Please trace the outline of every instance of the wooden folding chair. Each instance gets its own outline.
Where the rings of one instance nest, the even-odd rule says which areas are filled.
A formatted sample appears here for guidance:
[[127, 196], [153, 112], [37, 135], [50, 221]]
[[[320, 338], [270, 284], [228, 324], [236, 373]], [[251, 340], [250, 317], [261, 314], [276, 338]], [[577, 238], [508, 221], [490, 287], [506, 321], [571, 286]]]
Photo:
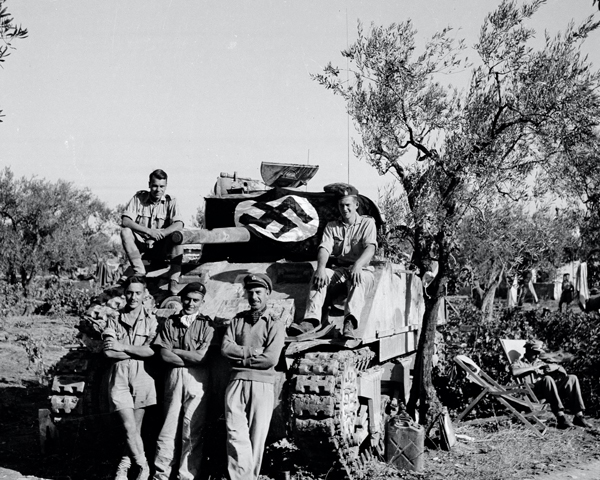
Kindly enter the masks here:
[[[455, 421], [460, 422], [487, 394], [498, 401], [508, 409], [527, 427], [540, 437], [544, 434], [547, 428], [534, 413], [539, 409], [540, 405], [531, 401], [529, 396], [529, 392], [526, 388], [518, 387], [504, 387], [497, 382], [484, 372], [481, 369], [472, 359], [464, 355], [457, 355], [453, 360], [459, 368], [464, 371], [470, 381], [480, 386], [482, 391], [467, 407], [459, 416]], [[523, 399], [517, 397], [514, 395], [524, 395]]]

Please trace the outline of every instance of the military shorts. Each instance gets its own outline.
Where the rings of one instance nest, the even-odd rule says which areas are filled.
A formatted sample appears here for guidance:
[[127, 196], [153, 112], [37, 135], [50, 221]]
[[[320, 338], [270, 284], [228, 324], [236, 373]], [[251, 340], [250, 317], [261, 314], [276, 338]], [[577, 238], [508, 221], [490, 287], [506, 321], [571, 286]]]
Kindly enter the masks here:
[[157, 404], [156, 390], [154, 380], [145, 369], [144, 361], [130, 359], [128, 360], [122, 360], [113, 365], [109, 378], [109, 394], [111, 401], [111, 411], [119, 411], [127, 408], [136, 409], [144, 408], [153, 405]]

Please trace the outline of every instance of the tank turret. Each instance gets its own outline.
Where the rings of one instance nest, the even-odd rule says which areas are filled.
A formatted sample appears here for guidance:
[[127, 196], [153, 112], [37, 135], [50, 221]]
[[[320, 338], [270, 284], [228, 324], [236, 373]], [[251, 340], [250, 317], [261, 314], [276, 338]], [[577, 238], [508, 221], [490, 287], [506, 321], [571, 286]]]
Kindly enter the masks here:
[[[355, 476], [362, 452], [383, 451], [385, 398], [394, 398], [401, 402], [406, 401], [410, 384], [409, 372], [417, 346], [424, 309], [423, 288], [419, 276], [401, 266], [380, 259], [372, 262], [374, 285], [362, 308], [355, 340], [348, 340], [341, 335], [343, 319], [339, 298], [334, 295], [328, 300], [323, 319], [327, 332], [303, 341], [288, 342], [280, 363], [276, 405], [271, 428], [271, 438], [290, 436], [311, 459], [310, 465], [318, 471], [328, 471], [332, 466], [342, 469], [351, 479]], [[238, 312], [247, 308], [242, 281], [248, 273], [266, 273], [274, 282], [269, 306], [285, 325], [303, 318], [311, 277], [315, 269], [318, 248], [325, 225], [339, 216], [337, 198], [333, 192], [307, 192], [291, 188], [304, 183], [316, 172], [315, 166], [307, 166], [270, 164], [263, 173], [264, 182], [221, 174], [214, 194], [205, 199], [205, 229], [187, 228], [173, 234], [174, 242], [185, 245], [202, 244], [202, 253], [199, 262], [183, 264], [181, 282], [202, 281], [207, 287], [203, 313], [213, 318], [216, 326], [223, 327]], [[121, 291], [117, 287], [98, 301], [93, 314], [88, 316], [89, 331], [99, 333], [94, 326], [106, 315], [114, 314]], [[365, 196], [359, 195], [359, 214], [372, 216], [379, 229], [384, 222], [375, 203]], [[159, 289], [152, 293], [159, 316], [163, 318], [176, 308], [177, 299], [173, 298], [165, 305]], [[50, 416], [73, 415], [75, 409], [67, 401], [63, 409], [58, 398]], [[159, 283], [166, 269], [148, 275]], [[73, 382], [71, 390], [89, 387]], [[214, 391], [225, 390], [221, 384]]]

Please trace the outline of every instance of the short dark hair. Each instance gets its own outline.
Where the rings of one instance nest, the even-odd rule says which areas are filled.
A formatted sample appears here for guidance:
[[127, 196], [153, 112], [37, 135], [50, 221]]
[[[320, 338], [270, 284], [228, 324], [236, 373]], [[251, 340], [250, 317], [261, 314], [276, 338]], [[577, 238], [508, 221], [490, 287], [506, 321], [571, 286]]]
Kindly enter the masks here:
[[155, 169], [149, 176], [149, 181], [152, 181], [152, 177], [158, 180], [168, 180], [168, 176], [166, 172], [164, 170], [160, 169]]
[[126, 291], [128, 287], [132, 284], [141, 284], [145, 289], [146, 287], [146, 282], [144, 278], [145, 277], [137, 276], [132, 276], [127, 279], [124, 284], [124, 290]]

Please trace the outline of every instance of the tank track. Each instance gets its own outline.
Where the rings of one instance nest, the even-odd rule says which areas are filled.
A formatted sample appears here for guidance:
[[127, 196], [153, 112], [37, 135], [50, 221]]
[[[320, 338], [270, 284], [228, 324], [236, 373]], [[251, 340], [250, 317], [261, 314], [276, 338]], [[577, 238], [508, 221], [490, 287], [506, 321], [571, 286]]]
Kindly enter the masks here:
[[290, 404], [291, 408], [291, 428], [295, 443], [302, 450], [310, 453], [310, 466], [314, 471], [324, 473], [333, 469], [339, 471], [343, 478], [354, 480], [360, 476], [358, 472], [360, 439], [355, 433], [355, 425], [359, 408], [358, 391], [358, 373], [367, 369], [375, 353], [366, 347], [356, 350], [346, 350], [334, 352], [316, 352], [308, 353], [294, 361], [291, 371], [292, 375]]

